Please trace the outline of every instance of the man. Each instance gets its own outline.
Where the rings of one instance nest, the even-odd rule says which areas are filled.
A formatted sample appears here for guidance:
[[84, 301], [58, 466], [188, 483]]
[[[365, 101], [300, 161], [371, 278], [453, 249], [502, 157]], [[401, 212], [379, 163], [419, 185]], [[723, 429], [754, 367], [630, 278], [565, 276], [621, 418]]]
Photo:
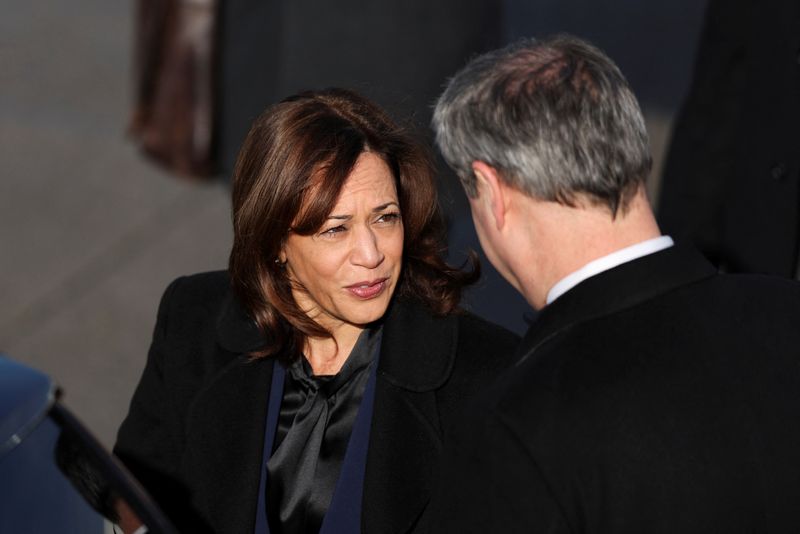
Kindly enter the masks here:
[[644, 122], [638, 105], [619, 69], [599, 50], [576, 38], [561, 36], [541, 41], [525, 41], [475, 59], [453, 78], [435, 107], [434, 126], [442, 153], [463, 180], [482, 247], [497, 270], [541, 312], [520, 346], [518, 366], [486, 394], [454, 437], [441, 473], [438, 495], [429, 508], [437, 532], [660, 533], [800, 532], [800, 285], [787, 279], [719, 274], [703, 257], [660, 234], [643, 186], [651, 165]]

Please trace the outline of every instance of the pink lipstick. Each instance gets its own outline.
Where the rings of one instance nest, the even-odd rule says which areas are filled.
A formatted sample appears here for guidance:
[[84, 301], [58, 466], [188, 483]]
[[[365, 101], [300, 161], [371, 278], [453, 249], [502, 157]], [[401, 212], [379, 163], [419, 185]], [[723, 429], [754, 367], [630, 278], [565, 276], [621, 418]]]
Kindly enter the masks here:
[[374, 298], [381, 294], [386, 289], [388, 278], [376, 279], [378, 280], [359, 282], [346, 287], [349, 292], [360, 299], [366, 300]]

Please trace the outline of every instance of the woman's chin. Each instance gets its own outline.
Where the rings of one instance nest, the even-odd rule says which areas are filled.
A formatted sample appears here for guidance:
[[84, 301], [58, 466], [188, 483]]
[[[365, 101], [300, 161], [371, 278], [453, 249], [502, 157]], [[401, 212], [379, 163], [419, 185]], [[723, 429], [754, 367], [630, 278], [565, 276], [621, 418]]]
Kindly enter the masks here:
[[370, 300], [357, 302], [350, 306], [345, 315], [345, 320], [349, 323], [357, 326], [364, 327], [383, 318], [386, 313], [391, 299], [391, 295], [386, 295]]

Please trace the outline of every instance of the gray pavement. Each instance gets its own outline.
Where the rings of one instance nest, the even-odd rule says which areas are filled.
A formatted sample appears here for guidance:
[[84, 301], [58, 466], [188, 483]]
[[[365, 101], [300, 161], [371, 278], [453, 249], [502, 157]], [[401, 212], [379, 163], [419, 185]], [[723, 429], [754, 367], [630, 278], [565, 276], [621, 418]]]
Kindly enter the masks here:
[[82, 0], [69, 2], [6, 0], [0, 24], [0, 281], [0, 350], [51, 375], [63, 386], [65, 401], [107, 446], [111, 444], [143, 366], [160, 293], [172, 278], [185, 273], [225, 267], [230, 241], [228, 192], [221, 186], [202, 186], [168, 176], [143, 159], [124, 135], [130, 100], [132, 3]]
[[[50, 374], [63, 386], [65, 401], [106, 445], [111, 445], [144, 364], [160, 295], [168, 281], [181, 274], [225, 267], [231, 241], [227, 190], [220, 186], [199, 185], [167, 175], [143, 159], [124, 134], [131, 97], [130, 65], [133, 3], [98, 0], [54, 1], [4, 0], [0, 30], [0, 305], [0, 351]], [[668, 117], [654, 112], [649, 117], [657, 168], [669, 130]]]

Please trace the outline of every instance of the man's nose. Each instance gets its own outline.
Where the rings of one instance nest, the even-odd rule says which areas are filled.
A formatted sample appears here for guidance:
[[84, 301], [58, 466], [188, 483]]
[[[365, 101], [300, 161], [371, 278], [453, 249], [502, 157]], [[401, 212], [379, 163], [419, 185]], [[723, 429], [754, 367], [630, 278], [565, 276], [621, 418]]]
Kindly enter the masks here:
[[380, 251], [379, 239], [375, 232], [370, 227], [362, 227], [356, 231], [354, 236], [355, 240], [351, 254], [351, 260], [353, 264], [372, 269], [381, 264], [384, 258], [384, 254]]

